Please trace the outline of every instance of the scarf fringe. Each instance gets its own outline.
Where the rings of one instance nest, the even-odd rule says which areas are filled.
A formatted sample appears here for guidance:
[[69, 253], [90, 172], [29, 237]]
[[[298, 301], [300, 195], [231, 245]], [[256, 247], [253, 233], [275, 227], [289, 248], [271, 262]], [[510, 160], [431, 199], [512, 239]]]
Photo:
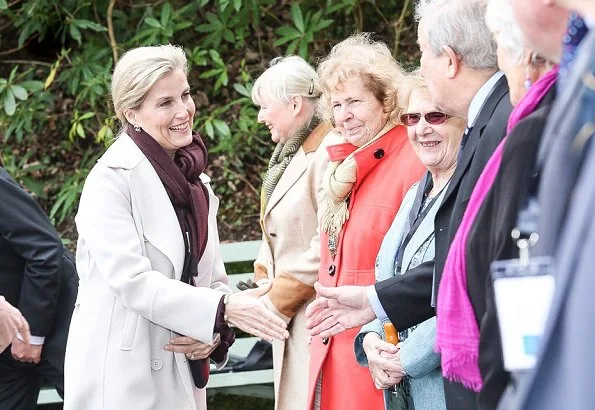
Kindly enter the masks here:
[[[482, 389], [483, 384], [478, 365], [478, 354], [458, 353], [449, 358], [442, 357], [442, 365], [441, 363], [443, 377], [447, 378], [449, 381], [462, 384], [466, 388], [472, 390], [477, 393]], [[472, 375], [464, 375], [456, 370], [462, 367], [465, 368], [473, 373]], [[436, 353], [442, 353], [438, 349]]]

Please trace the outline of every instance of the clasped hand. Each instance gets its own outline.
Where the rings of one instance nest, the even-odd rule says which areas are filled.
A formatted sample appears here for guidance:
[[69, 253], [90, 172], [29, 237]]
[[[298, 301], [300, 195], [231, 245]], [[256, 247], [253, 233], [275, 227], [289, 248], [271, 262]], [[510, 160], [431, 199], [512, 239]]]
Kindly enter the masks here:
[[364, 337], [363, 343], [363, 347], [367, 357], [369, 369], [376, 388], [379, 389], [387, 389], [394, 385], [399, 384], [406, 374], [401, 364], [399, 347], [382, 340], [378, 334], [371, 332]]

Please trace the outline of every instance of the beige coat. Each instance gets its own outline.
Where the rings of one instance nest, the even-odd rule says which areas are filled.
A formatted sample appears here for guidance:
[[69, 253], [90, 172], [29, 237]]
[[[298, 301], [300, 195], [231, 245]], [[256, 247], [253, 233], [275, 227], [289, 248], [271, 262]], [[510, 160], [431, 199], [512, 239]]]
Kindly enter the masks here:
[[264, 299], [270, 309], [289, 324], [290, 338], [285, 342], [273, 342], [273, 349], [275, 379], [276, 409], [283, 410], [305, 409], [308, 379], [309, 349], [307, 343], [308, 334], [305, 328], [305, 307], [315, 294], [313, 285], [317, 278], [320, 258], [320, 249], [318, 229], [318, 221], [322, 198], [322, 179], [329, 160], [325, 148], [330, 138], [325, 138], [331, 128], [330, 124], [322, 123], [308, 136], [287, 167], [272, 194], [262, 214], [263, 241], [255, 266], [255, 280], [267, 277], [273, 281], [273, 288]]
[[76, 220], [79, 236], [76, 259], [80, 281], [78, 297], [72, 318], [66, 351], [65, 370], [65, 410], [206, 410], [206, 393], [194, 387], [185, 355], [163, 351], [163, 347], [172, 336], [186, 335], [204, 342], [212, 342], [215, 315], [220, 299], [229, 289], [220, 253], [216, 219], [218, 201], [208, 185], [209, 178], [201, 174], [201, 180], [209, 189], [209, 236], [207, 246], [198, 266], [197, 288], [180, 282], [184, 258], [183, 236], [172, 205], [158, 176], [150, 163], [129, 136], [123, 134], [107, 151], [90, 173], [85, 183]]

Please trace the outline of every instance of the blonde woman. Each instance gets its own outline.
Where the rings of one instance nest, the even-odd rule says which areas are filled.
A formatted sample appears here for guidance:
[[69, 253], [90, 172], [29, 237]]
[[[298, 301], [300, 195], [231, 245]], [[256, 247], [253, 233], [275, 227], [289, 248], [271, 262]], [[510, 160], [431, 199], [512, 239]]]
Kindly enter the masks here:
[[[403, 109], [398, 97], [398, 90], [405, 78], [404, 73], [384, 43], [371, 40], [367, 34], [357, 34], [336, 45], [318, 68], [323, 94], [321, 106], [327, 118], [332, 118], [343, 143], [327, 147], [330, 159], [323, 183], [325, 200], [321, 223], [321, 261], [318, 282], [327, 287], [350, 285], [371, 285], [375, 283], [374, 266], [380, 245], [398, 210], [405, 194], [415, 182], [419, 180], [425, 170], [408, 141], [407, 132], [398, 119]], [[308, 409], [343, 410], [380, 409], [384, 408], [382, 392], [376, 389], [367, 369], [358, 364], [353, 353], [353, 341], [359, 329], [351, 329], [328, 339], [312, 338], [308, 404]]]
[[261, 224], [263, 232], [263, 242], [255, 265], [255, 282], [262, 284], [271, 281], [272, 289], [263, 299], [270, 310], [287, 322], [290, 336], [285, 342], [277, 341], [273, 342], [276, 402], [276, 410], [305, 409], [307, 392], [309, 353], [304, 313], [306, 304], [313, 299], [315, 293], [313, 285], [317, 278], [320, 259], [320, 245], [317, 223], [323, 195], [322, 180], [328, 161], [324, 147], [328, 141], [326, 137], [332, 127], [330, 123], [321, 121], [316, 113], [320, 90], [317, 72], [298, 55], [272, 60], [270, 66], [256, 81], [252, 91], [253, 102], [260, 107], [258, 118], [270, 131], [272, 140], [277, 144], [264, 177], [261, 201]]

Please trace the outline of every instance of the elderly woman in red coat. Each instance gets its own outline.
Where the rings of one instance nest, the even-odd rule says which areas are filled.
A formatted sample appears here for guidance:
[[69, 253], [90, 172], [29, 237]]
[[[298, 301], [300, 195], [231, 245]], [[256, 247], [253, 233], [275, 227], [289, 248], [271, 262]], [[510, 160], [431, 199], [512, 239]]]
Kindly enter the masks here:
[[[344, 143], [327, 147], [330, 160], [323, 182], [326, 197], [321, 222], [321, 261], [318, 280], [324, 286], [369, 285], [374, 284], [374, 264], [380, 245], [400, 206], [402, 199], [413, 183], [420, 179], [425, 170], [408, 141], [406, 130], [398, 121], [401, 106], [397, 96], [399, 86], [404, 82], [404, 73], [384, 43], [373, 41], [365, 34], [357, 34], [336, 45], [318, 68], [323, 93], [322, 110], [333, 122]], [[367, 369], [358, 364], [353, 353], [353, 341], [360, 329], [351, 329], [328, 339], [312, 338], [311, 353], [308, 409], [339, 410], [384, 409], [382, 391], [376, 389]]]

